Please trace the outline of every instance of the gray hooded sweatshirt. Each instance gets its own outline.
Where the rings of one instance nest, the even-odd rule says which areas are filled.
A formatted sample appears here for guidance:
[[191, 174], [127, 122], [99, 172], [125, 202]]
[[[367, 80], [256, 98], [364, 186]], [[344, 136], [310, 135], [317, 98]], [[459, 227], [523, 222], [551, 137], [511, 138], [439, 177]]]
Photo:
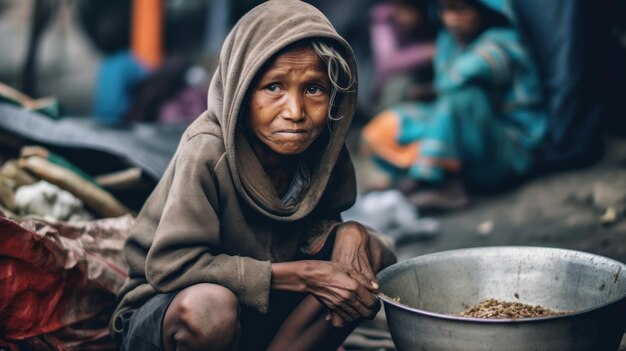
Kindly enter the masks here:
[[184, 133], [177, 150], [164, 175], [140, 212], [125, 246], [125, 251], [129, 266], [129, 278], [118, 294], [119, 304], [113, 316], [111, 326], [113, 335], [121, 332], [120, 314], [139, 307], [156, 294], [177, 291], [198, 283], [215, 283], [230, 289], [242, 303], [264, 314], [268, 310], [271, 276], [271, 262], [293, 261], [299, 253], [312, 254], [321, 248], [329, 234], [340, 220], [340, 213], [355, 203], [356, 185], [353, 166], [344, 142], [354, 112], [356, 100], [356, 86], [336, 98], [337, 110], [333, 116], [343, 116], [338, 120], [329, 120], [324, 132], [302, 157], [309, 161], [310, 185], [299, 202], [287, 206], [282, 202], [254, 153], [238, 120], [250, 85], [265, 63], [275, 54], [292, 43], [309, 38], [318, 38], [331, 41], [347, 60], [356, 76], [356, 64], [350, 47], [336, 32], [324, 15], [311, 5], [295, 0], [273, 0], [262, 4], [252, 10], [237, 23], [225, 41], [208, 93], [208, 110], [196, 119]]

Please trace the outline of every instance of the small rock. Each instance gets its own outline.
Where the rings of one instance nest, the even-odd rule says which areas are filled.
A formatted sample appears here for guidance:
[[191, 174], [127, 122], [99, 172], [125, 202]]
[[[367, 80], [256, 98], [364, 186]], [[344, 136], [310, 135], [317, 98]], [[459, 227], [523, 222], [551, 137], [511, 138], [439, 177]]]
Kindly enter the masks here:
[[620, 184], [609, 184], [602, 182], [595, 182], [592, 187], [592, 195], [593, 203], [596, 207], [601, 208], [605, 208], [614, 207], [619, 204], [623, 204], [626, 203], [626, 188]]
[[612, 224], [616, 222], [618, 215], [617, 210], [613, 207], [608, 207], [605, 212], [604, 212], [600, 218], [600, 222], [605, 225]]
[[594, 203], [593, 200], [593, 193], [589, 190], [584, 191], [570, 194], [566, 197], [564, 202], [567, 204], [586, 207], [592, 207]]
[[493, 221], [489, 220], [481, 223], [477, 226], [477, 230], [479, 235], [488, 235], [492, 233], [494, 228], [494, 224]]

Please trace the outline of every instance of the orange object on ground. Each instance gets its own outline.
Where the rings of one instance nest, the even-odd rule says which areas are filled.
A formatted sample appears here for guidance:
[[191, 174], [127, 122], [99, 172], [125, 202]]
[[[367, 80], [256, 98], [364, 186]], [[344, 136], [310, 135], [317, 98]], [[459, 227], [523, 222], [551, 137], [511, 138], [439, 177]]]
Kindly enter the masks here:
[[419, 146], [417, 142], [407, 145], [399, 145], [396, 140], [399, 133], [399, 121], [393, 112], [387, 111], [382, 113], [372, 120], [363, 128], [362, 133], [363, 137], [367, 144], [375, 153], [386, 161], [397, 167], [404, 169], [409, 168], [415, 162], [419, 155]]
[[150, 69], [156, 68], [163, 61], [163, 4], [162, 0], [133, 0], [132, 9], [132, 26], [131, 49], [136, 58]]
[[459, 172], [461, 168], [461, 164], [458, 160], [448, 159], [437, 159], [424, 156], [420, 154], [420, 141], [405, 145], [398, 144], [397, 140], [400, 130], [399, 118], [392, 111], [385, 111], [374, 118], [363, 128], [362, 133], [363, 138], [369, 148], [378, 156], [387, 162], [401, 169], [407, 169], [416, 163], [435, 165], [452, 172]]

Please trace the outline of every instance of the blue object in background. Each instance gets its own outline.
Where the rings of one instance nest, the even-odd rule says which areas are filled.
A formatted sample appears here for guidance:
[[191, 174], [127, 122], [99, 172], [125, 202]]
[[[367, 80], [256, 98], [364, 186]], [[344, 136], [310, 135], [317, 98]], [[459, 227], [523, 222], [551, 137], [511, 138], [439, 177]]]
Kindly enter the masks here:
[[122, 51], [105, 57], [100, 65], [97, 78], [94, 100], [93, 115], [96, 120], [100, 123], [108, 125], [115, 125], [121, 123], [131, 103], [133, 94], [133, 88], [137, 83], [148, 75], [149, 71], [134, 57], [130, 51]]

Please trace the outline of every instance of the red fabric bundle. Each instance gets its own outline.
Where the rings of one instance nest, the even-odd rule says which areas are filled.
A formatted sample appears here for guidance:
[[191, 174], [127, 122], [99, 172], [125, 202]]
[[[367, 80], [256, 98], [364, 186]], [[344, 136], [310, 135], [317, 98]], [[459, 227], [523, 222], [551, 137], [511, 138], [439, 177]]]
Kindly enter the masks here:
[[[51, 349], [69, 350], [80, 349], [103, 349], [103, 344], [95, 339], [108, 338], [107, 327], [108, 316], [115, 304], [115, 294], [126, 278], [127, 270], [123, 252], [123, 243], [133, 222], [132, 216], [126, 216], [76, 224], [30, 220], [19, 223], [0, 216], [0, 346], [3, 340], [10, 347], [9, 343], [36, 337]], [[95, 347], [85, 347], [90, 343]]]

